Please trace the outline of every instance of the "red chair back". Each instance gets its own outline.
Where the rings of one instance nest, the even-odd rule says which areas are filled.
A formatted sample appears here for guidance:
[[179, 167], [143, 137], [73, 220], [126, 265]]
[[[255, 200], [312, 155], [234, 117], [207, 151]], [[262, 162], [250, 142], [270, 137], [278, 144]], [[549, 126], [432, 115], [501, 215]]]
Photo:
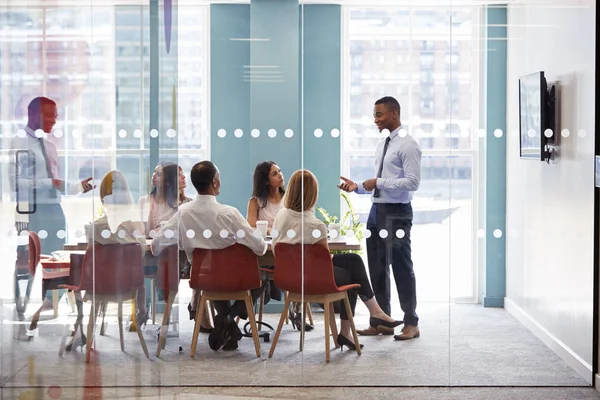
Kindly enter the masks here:
[[192, 265], [190, 276], [190, 288], [216, 292], [233, 292], [249, 290], [259, 288], [261, 284], [259, 273], [257, 256], [247, 247], [240, 244], [235, 244], [226, 248], [217, 250], [203, 249], [194, 249]]
[[33, 231], [29, 231], [29, 272], [33, 277], [35, 274], [36, 268], [39, 264], [41, 259], [42, 250], [41, 249], [41, 242], [39, 237], [37, 233]]
[[[156, 284], [158, 288], [167, 291], [172, 291], [177, 292], [179, 284], [179, 259], [180, 253], [177, 245], [168, 246], [159, 256], [158, 261], [158, 267]], [[168, 293], [164, 295], [168, 298]]]
[[142, 286], [144, 282], [144, 277], [142, 263], [142, 252], [141, 245], [137, 243], [131, 244], [118, 244], [102, 245], [94, 242], [94, 247], [86, 251], [83, 262], [80, 289], [88, 291], [97, 295], [114, 296], [127, 295], [131, 295], [132, 291]]
[[[294, 293], [301, 293], [317, 295], [320, 294], [335, 293], [340, 291], [335, 282], [334, 278], [332, 260], [329, 252], [323, 245], [317, 244], [292, 244], [278, 243], [275, 247], [275, 285], [281, 289]], [[302, 274], [302, 267], [304, 264], [304, 274]], [[301, 285], [304, 277], [304, 287]]]

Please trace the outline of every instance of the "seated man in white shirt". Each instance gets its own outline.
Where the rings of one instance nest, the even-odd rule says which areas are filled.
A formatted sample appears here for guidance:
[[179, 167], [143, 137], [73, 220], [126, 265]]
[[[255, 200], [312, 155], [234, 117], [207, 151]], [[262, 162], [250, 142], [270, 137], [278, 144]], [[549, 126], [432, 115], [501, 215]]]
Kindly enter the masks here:
[[[193, 166], [190, 176], [193, 184], [198, 194], [194, 200], [180, 206], [177, 212], [158, 233], [152, 241], [152, 254], [157, 255], [168, 246], [178, 244], [180, 249], [184, 250], [189, 260], [193, 266], [192, 258], [194, 249], [198, 248], [211, 249], [222, 249], [237, 243], [247, 246], [258, 256], [265, 254], [268, 245], [263, 238], [254, 234], [254, 230], [236, 208], [218, 203], [216, 199], [221, 185], [220, 175], [217, 167], [211, 161], [203, 161]], [[237, 349], [237, 343], [241, 338], [241, 332], [233, 320], [237, 315], [242, 319], [248, 318], [244, 302], [237, 301], [232, 305], [227, 301], [215, 301], [214, 305], [218, 313], [215, 319], [215, 327], [209, 337], [209, 346], [216, 351], [224, 345], [223, 350], [230, 350]], [[252, 298], [255, 303], [264, 289], [264, 284], [261, 288], [252, 290]], [[208, 239], [204, 235], [206, 229], [212, 233]], [[187, 235], [189, 230], [194, 231], [196, 235]], [[245, 234], [239, 235], [240, 230]], [[164, 234], [169, 231], [168, 235]]]

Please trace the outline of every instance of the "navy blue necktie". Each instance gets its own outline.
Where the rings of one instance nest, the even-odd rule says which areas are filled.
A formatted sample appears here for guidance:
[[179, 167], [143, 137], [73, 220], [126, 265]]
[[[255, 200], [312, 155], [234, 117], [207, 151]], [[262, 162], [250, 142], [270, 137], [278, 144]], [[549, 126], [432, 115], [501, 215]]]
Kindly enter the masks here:
[[[376, 179], [377, 178], [381, 178], [383, 168], [384, 160], [388, 147], [391, 138], [389, 135], [386, 139], [383, 150], [383, 153], [381, 159]], [[375, 187], [373, 197], [380, 197], [380, 191], [377, 187], [376, 189]]]

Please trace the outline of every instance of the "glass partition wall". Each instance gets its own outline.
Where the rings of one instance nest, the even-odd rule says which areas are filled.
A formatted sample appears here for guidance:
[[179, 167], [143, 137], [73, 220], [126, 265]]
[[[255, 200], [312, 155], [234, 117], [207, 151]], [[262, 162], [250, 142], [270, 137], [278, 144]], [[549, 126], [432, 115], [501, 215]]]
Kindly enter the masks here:
[[[1, 383], [15, 398], [31, 387], [101, 388], [176, 386], [445, 386], [498, 385], [523, 386], [587, 386], [591, 378], [591, 282], [591, 261], [582, 258], [569, 286], [580, 294], [561, 288], [556, 273], [540, 274], [541, 248], [543, 218], [523, 205], [550, 188], [518, 174], [522, 170], [557, 178], [561, 164], [519, 159], [519, 77], [546, 68], [548, 79], [567, 87], [562, 96], [588, 101], [591, 94], [571, 84], [577, 79], [593, 83], [584, 49], [569, 49], [584, 71], [579, 78], [561, 72], [574, 67], [566, 61], [560, 71], [552, 71], [552, 61], [510, 61], [540, 45], [536, 28], [556, 36], [576, 22], [593, 29], [584, 8], [564, 7], [565, 19], [555, 26], [544, 26], [530, 13], [553, 14], [555, 10], [525, 3], [505, 5], [444, 2], [429, 5], [255, 0], [237, 3], [172, 1], [56, 3], [0, 1], [1, 222], [0, 249], [7, 266], [2, 270]], [[378, 181], [381, 197], [340, 191], [341, 175], [360, 185], [378, 175], [377, 155], [383, 153], [387, 127], [397, 127], [386, 117], [401, 123], [387, 147], [382, 178], [396, 171], [401, 181]], [[566, 158], [591, 147], [591, 128], [562, 108], [560, 130]], [[413, 210], [381, 222], [371, 213], [373, 202], [409, 202]], [[332, 292], [332, 284], [361, 284], [348, 294], [357, 301], [352, 320]], [[570, 344], [554, 321], [552, 308], [581, 328], [577, 344]], [[420, 337], [398, 341], [416, 333], [410, 310], [414, 292]], [[405, 324], [386, 330], [380, 309]], [[395, 97], [401, 109], [395, 110], [375, 102], [387, 96]], [[242, 292], [234, 305], [221, 301], [221, 292]], [[558, 305], [539, 280], [547, 283], [566, 303]], [[587, 232], [577, 246], [581, 255], [591, 248]], [[562, 215], [558, 201], [546, 204], [544, 211]], [[255, 312], [246, 310], [246, 289], [250, 290]], [[410, 196], [393, 188], [408, 187], [418, 181]], [[357, 339], [363, 346], [360, 355], [349, 349]], [[351, 320], [360, 334], [354, 338]], [[571, 257], [566, 249], [557, 258]], [[411, 261], [416, 282], [412, 288]]]

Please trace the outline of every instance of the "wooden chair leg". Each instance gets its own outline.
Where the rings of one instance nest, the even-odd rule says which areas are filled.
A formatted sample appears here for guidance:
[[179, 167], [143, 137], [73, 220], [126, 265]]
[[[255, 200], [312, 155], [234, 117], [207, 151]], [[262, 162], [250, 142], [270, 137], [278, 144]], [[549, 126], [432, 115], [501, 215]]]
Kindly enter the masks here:
[[35, 330], [37, 327], [42, 310], [43, 304], [34, 314], [32, 317], [32, 319], [29, 328], [31, 331]]
[[150, 281], [151, 289], [151, 313], [152, 325], [155, 325], [156, 315], [156, 296], [155, 292], [156, 290], [155, 283], [155, 279], [151, 279]]
[[255, 316], [254, 308], [252, 303], [251, 292], [247, 291], [246, 297], [245, 299], [246, 307], [252, 332], [253, 339], [257, 357], [261, 356], [260, 348], [260, 344], [257, 326]]
[[336, 349], [340, 347], [338, 341], [338, 333], [335, 314], [333, 304], [332, 302], [330, 309], [330, 325], [331, 331]]
[[102, 319], [101, 320], [100, 335], [103, 336], [105, 335], [107, 324], [105, 321], [105, 319], [107, 308], [107, 302], [101, 302], [100, 305], [100, 309], [99, 313], [100, 313]]
[[[142, 329], [139, 328], [139, 322], [137, 319], [136, 313], [133, 314], [133, 315], [135, 326], [137, 327], [136, 331], [141, 345], [145, 355], [149, 360], [149, 354], [148, 349], [144, 338], [143, 335]], [[136, 296], [136, 293], [134, 293], [134, 300]], [[134, 304], [134, 309], [135, 307], [135, 301]]]
[[52, 290], [52, 298], [53, 308], [54, 318], [58, 318], [58, 314], [59, 298], [59, 294], [58, 290]]
[[130, 325], [129, 332], [135, 332], [137, 329], [136, 318], [135, 318], [137, 310], [136, 300], [136, 296], [131, 299], [132, 306], [131, 307], [131, 312], [130, 319], [131, 323]]
[[288, 313], [289, 307], [289, 302], [286, 295], [284, 299], [284, 307], [280, 317], [280, 320], [272, 343], [270, 349], [268, 356], [270, 358], [272, 357], [274, 352], [285, 320]]
[[175, 297], [175, 294], [170, 291], [169, 294], [161, 326], [159, 336], [159, 341], [156, 353], [156, 357], [160, 357], [161, 350], [165, 348], [168, 330], [169, 324], [170, 315]]
[[204, 293], [199, 297], [198, 302], [199, 303], [196, 307], [197, 312], [196, 313], [195, 322], [192, 340], [191, 351], [190, 357], [195, 357], [196, 350], [199, 333], [200, 328], [202, 319], [201, 316], [205, 309], [206, 300], [204, 298]]
[[93, 334], [95, 321], [96, 319], [97, 308], [94, 301], [92, 301], [90, 312], [90, 317], [88, 325], [87, 335], [86, 350], [86, 363], [90, 363], [91, 349], [93, 345], [94, 338]]
[[68, 290], [67, 295], [68, 302], [71, 308], [71, 312], [74, 313], [76, 312], [76, 303], [75, 296], [73, 291], [69, 291]]
[[307, 308], [307, 313], [306, 313], [308, 317], [310, 325], [315, 326], [313, 319], [311, 307], [310, 303], [308, 303]]
[[[118, 303], [118, 319], [119, 333], [121, 349], [123, 351], [125, 351], [124, 346], [124, 340], [123, 313], [123, 302], [121, 301], [119, 302]], [[104, 303], [105, 307], [105, 313], [106, 311], [106, 303]]]
[[259, 309], [259, 318], [258, 320], [261, 324], [263, 320], [264, 302], [264, 298], [265, 296], [264, 291], [260, 298]]
[[356, 346], [356, 350], [358, 355], [361, 355], [361, 351], [358, 337], [354, 322], [354, 321], [351, 308], [348, 297], [346, 292], [346, 294], [344, 298], [344, 302], [348, 316], [351, 327], [352, 332], [355, 346]]
[[330, 363], [330, 339], [329, 335], [330, 321], [330, 308], [332, 305], [327, 298], [325, 299], [324, 306], [324, 317], [325, 339], [325, 347], [326, 359], [326, 363]]

